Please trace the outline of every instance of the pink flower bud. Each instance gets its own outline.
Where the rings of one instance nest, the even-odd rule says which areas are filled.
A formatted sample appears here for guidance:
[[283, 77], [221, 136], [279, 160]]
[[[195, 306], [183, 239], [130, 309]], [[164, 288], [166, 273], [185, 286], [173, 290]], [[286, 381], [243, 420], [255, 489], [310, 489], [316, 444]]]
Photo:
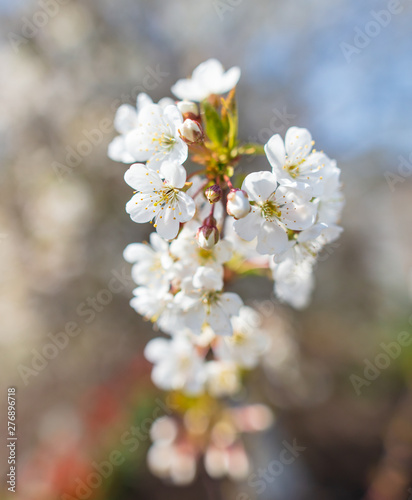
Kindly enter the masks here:
[[222, 197], [222, 190], [220, 186], [216, 184], [205, 190], [205, 195], [208, 200], [211, 204], [216, 203], [220, 201]]
[[180, 133], [181, 137], [186, 143], [191, 144], [202, 142], [204, 135], [203, 130], [199, 123], [194, 120], [190, 119], [186, 119], [183, 123], [182, 128], [181, 126]]
[[250, 213], [251, 207], [249, 202], [247, 193], [245, 191], [238, 189], [231, 189], [227, 197], [227, 213], [232, 216], [236, 219], [240, 219], [244, 217]]
[[219, 232], [216, 226], [203, 225], [198, 229], [196, 237], [198, 244], [201, 248], [209, 250], [213, 248], [218, 242], [220, 237]]
[[182, 115], [183, 115], [184, 119], [189, 118], [193, 119], [199, 117], [199, 112], [198, 105], [195, 103], [191, 101], [184, 100], [182, 101], [177, 102], [177, 106]]

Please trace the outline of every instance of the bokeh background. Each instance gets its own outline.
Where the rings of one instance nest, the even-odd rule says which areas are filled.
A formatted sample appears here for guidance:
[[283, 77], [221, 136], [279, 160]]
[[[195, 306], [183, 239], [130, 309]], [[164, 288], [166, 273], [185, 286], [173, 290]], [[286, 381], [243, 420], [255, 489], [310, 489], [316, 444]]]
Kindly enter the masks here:
[[[412, 3], [405, 0], [310, 0], [215, 0], [184, 1], [138, 0], [39, 1], [1, 0], [0, 185], [0, 250], [1, 436], [5, 436], [6, 386], [18, 388], [18, 493], [9, 497], [27, 500], [56, 500], [69, 493], [75, 498], [122, 500], [167, 498], [300, 500], [409, 499], [412, 476], [412, 347], [403, 346], [399, 355], [357, 391], [352, 376], [364, 377], [365, 359], [373, 363], [385, 345], [397, 340], [400, 331], [411, 332], [412, 204], [412, 30]], [[306, 450], [259, 494], [251, 484], [222, 481], [207, 485], [199, 476], [193, 486], [180, 488], [164, 484], [148, 472], [144, 458], [150, 439], [143, 439], [136, 450], [123, 449], [120, 436], [152, 414], [156, 399], [164, 397], [150, 383], [150, 367], [141, 355], [144, 344], [152, 337], [151, 326], [143, 322], [128, 305], [133, 287], [121, 252], [128, 243], [146, 238], [148, 229], [132, 223], [123, 208], [131, 193], [123, 178], [125, 167], [106, 158], [107, 145], [115, 135], [112, 126], [115, 111], [121, 103], [134, 103], [138, 91], [147, 91], [155, 100], [170, 95], [170, 86], [208, 57], [218, 57], [227, 68], [237, 64], [243, 69], [238, 91], [241, 138], [263, 142], [293, 124], [310, 128], [318, 147], [339, 161], [347, 202], [342, 221], [345, 231], [341, 239], [324, 255], [316, 271], [317, 285], [310, 307], [299, 313], [272, 300], [270, 283], [258, 278], [238, 285], [249, 304], [264, 306], [266, 324], [275, 337], [274, 348], [264, 368], [252, 375], [245, 399], [270, 405], [277, 416], [273, 430], [246, 440], [255, 473], [280, 455], [283, 440], [295, 441]], [[114, 450], [121, 450], [128, 459], [92, 491], [75, 496], [73, 485]], [[39, 356], [54, 335], [77, 326], [80, 330], [49, 360]], [[6, 470], [5, 442], [2, 437], [1, 467], [3, 488]], [[265, 166], [264, 158], [243, 164], [244, 171]], [[117, 291], [106, 293], [113, 282]]]

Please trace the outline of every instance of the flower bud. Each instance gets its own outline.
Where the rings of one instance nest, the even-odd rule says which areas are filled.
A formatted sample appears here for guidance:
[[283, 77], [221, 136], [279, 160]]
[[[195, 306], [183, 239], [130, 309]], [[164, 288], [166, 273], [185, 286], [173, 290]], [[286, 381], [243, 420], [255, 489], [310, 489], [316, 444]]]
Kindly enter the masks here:
[[198, 229], [196, 237], [199, 246], [204, 249], [209, 250], [213, 248], [218, 242], [220, 237], [219, 232], [216, 226], [203, 225]]
[[220, 186], [216, 184], [205, 190], [205, 196], [211, 204], [216, 203], [220, 201], [222, 197], [222, 190]]
[[183, 124], [179, 132], [180, 132], [181, 137], [186, 143], [191, 144], [202, 142], [204, 134], [203, 135], [203, 130], [199, 123], [191, 119], [186, 119]]
[[184, 100], [182, 101], [177, 102], [177, 106], [182, 115], [183, 115], [184, 119], [189, 118], [193, 119], [199, 117], [199, 112], [197, 104], [191, 101]]
[[231, 189], [227, 197], [227, 213], [232, 216], [236, 219], [240, 219], [244, 217], [250, 213], [251, 207], [249, 202], [247, 193], [245, 191], [238, 189]]

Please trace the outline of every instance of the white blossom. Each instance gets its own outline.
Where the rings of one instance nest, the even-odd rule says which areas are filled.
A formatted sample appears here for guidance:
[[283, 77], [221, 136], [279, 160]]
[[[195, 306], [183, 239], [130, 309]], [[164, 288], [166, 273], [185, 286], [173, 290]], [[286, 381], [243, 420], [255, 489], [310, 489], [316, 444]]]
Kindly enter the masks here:
[[339, 222], [344, 205], [344, 198], [341, 190], [340, 173], [340, 169], [336, 166], [336, 162], [331, 162], [328, 168], [323, 185], [323, 192], [319, 198], [318, 211], [318, 222], [329, 224], [336, 224]]
[[173, 336], [177, 332], [182, 332], [185, 327], [182, 318], [182, 312], [173, 301], [174, 297], [167, 286], [152, 288], [140, 286], [133, 291], [134, 296], [130, 302], [131, 307], [139, 314], [156, 325], [162, 331]]
[[163, 162], [159, 173], [152, 170], [142, 164], [134, 164], [125, 172], [125, 181], [137, 192], [126, 205], [126, 210], [130, 215], [133, 221], [140, 223], [148, 222], [154, 219], [154, 226], [161, 237], [169, 240], [175, 238], [179, 230], [179, 224], [190, 220], [195, 212], [195, 204], [192, 198], [181, 190], [186, 182], [186, 171], [182, 165], [170, 162]]
[[210, 394], [215, 397], [222, 397], [236, 394], [241, 388], [241, 384], [239, 370], [237, 364], [231, 361], [221, 360], [217, 361], [211, 361], [206, 364], [207, 382], [207, 389]]
[[264, 353], [268, 346], [268, 336], [259, 328], [260, 322], [259, 315], [252, 308], [244, 306], [240, 310], [238, 315], [232, 317], [233, 335], [229, 337], [222, 337], [218, 338], [213, 348], [215, 355], [222, 360], [229, 360], [237, 363], [240, 367], [250, 369], [254, 367], [258, 364], [260, 356]]
[[252, 204], [251, 212], [245, 217], [234, 222], [234, 229], [240, 237], [248, 241], [257, 237], [257, 251], [262, 254], [274, 254], [284, 252], [288, 247], [288, 240], [287, 229], [300, 231], [309, 228], [315, 221], [317, 207], [315, 203], [310, 202], [311, 198], [311, 191], [296, 183], [291, 183], [287, 185], [278, 185], [277, 178], [272, 172], [256, 172], [248, 175], [243, 182], [242, 189], [246, 191]]
[[178, 80], [171, 90], [174, 95], [180, 99], [196, 101], [201, 101], [205, 99], [210, 95], [215, 94], [223, 94], [229, 91], [237, 85], [240, 77], [240, 68], [234, 67], [225, 72], [221, 63], [215, 59], [209, 59], [198, 66], [193, 72], [191, 78], [183, 79]]
[[282, 184], [285, 181], [295, 181], [310, 185], [314, 196], [318, 195], [322, 192], [325, 168], [331, 161], [324, 153], [312, 151], [313, 141], [310, 133], [307, 129], [295, 127], [291, 127], [287, 131], [284, 142], [279, 134], [273, 135], [265, 146], [265, 152], [269, 162], [272, 167], [272, 172], [276, 175], [278, 182]]
[[342, 228], [334, 224], [329, 226], [324, 223], [318, 223], [310, 228], [301, 232], [295, 234], [295, 237], [291, 240], [289, 240], [289, 249], [283, 253], [279, 254], [274, 257], [274, 261], [278, 263], [288, 259], [291, 259], [295, 264], [299, 264], [305, 261], [310, 261], [314, 263], [319, 253], [321, 252], [325, 245], [334, 241], [339, 237], [342, 231]]
[[165, 390], [183, 390], [188, 393], [195, 394], [202, 392], [206, 378], [203, 358], [199, 356], [195, 347], [191, 341], [184, 335], [177, 335], [171, 339], [156, 338], [151, 340], [146, 346], [144, 353], [146, 358], [155, 365], [152, 371], [152, 379], [156, 386]]
[[272, 257], [268, 255], [259, 254], [256, 249], [257, 243], [257, 238], [247, 241], [239, 236], [235, 231], [233, 226], [235, 221], [229, 217], [226, 220], [224, 229], [225, 239], [231, 243], [233, 248], [233, 256], [236, 262], [240, 265], [247, 263], [248, 265], [260, 268], [264, 268], [269, 266], [269, 261]]
[[219, 240], [212, 248], [208, 249], [200, 247], [196, 240], [196, 233], [189, 228], [185, 227], [174, 241], [170, 244], [170, 251], [173, 257], [177, 259], [175, 263], [174, 268], [176, 275], [182, 279], [188, 276], [192, 277], [199, 267], [209, 267], [215, 270], [216, 273], [222, 274], [222, 264], [230, 260], [232, 256], [232, 244], [226, 239]]
[[177, 306], [183, 311], [182, 319], [186, 327], [190, 329], [195, 335], [200, 335], [204, 326], [209, 325], [216, 335], [231, 335], [233, 331], [230, 318], [237, 314], [243, 303], [239, 296], [235, 293], [221, 291], [223, 284], [222, 277], [214, 269], [205, 267], [200, 267], [196, 272], [193, 278], [192, 286], [182, 290], [176, 294], [174, 301]]
[[130, 244], [125, 248], [123, 256], [126, 261], [133, 264], [132, 271], [132, 277], [136, 284], [140, 285], [144, 285], [155, 288], [159, 286], [169, 285], [170, 280], [173, 278], [173, 260], [169, 251], [169, 243], [159, 236], [156, 232], [150, 234], [150, 244], [144, 243], [134, 243]]
[[[127, 134], [138, 127], [138, 114], [144, 107], [153, 103], [152, 99], [145, 93], [140, 93], [137, 97], [136, 108], [128, 104], [124, 104], [119, 107], [114, 118], [114, 128], [120, 135], [115, 138], [109, 145], [108, 150], [108, 155], [112, 160], [127, 163], [132, 163], [136, 160], [128, 151], [126, 146], [125, 139]], [[160, 100], [158, 104], [162, 109], [169, 105], [173, 105], [174, 101], [170, 98], [167, 97]]]
[[297, 309], [302, 309], [308, 305], [314, 286], [313, 267], [314, 261], [310, 261], [306, 260], [297, 264], [291, 259], [287, 259], [278, 264], [273, 264], [274, 291], [275, 295], [283, 302], [285, 302]]
[[[279, 300], [296, 308], [307, 306], [314, 287], [314, 271], [317, 261], [329, 255], [334, 247], [324, 248], [339, 237], [342, 230], [339, 223], [344, 203], [339, 169], [335, 161], [314, 149], [311, 134], [306, 128], [290, 127], [283, 140], [278, 134], [271, 137], [264, 149], [272, 170], [248, 174], [238, 190], [237, 162], [243, 155], [259, 154], [257, 144], [249, 148], [237, 138], [236, 100], [220, 102], [218, 96], [235, 89], [240, 77], [240, 68], [234, 67], [226, 71], [217, 59], [209, 59], [197, 67], [190, 78], [180, 79], [171, 90], [181, 101], [176, 103], [167, 97], [155, 104], [147, 94], [139, 94], [135, 108], [126, 104], [120, 107], [115, 116], [114, 125], [119, 134], [109, 145], [109, 156], [115, 160], [132, 164], [125, 174], [125, 182], [135, 190], [125, 209], [136, 223], [150, 222], [155, 229], [148, 242], [128, 244], [124, 252], [124, 259], [132, 264], [132, 276], [137, 285], [130, 306], [169, 338], [153, 338], [146, 346], [144, 354], [153, 365], [152, 380], [161, 389], [201, 397], [188, 400], [193, 415], [159, 420], [154, 424], [151, 432], [154, 443], [148, 454], [149, 468], [158, 476], [178, 484], [187, 484], [195, 478], [197, 465], [203, 454], [206, 471], [213, 477], [245, 478], [251, 467], [237, 433], [240, 429], [264, 429], [248, 411], [219, 409], [220, 415], [215, 412], [215, 404], [204, 410], [205, 426], [201, 440], [194, 440], [192, 417], [204, 403], [205, 392], [212, 398], [230, 397], [241, 391], [243, 373], [264, 362], [268, 353], [277, 366], [289, 363], [295, 373], [295, 357], [272, 347], [278, 336], [278, 321], [273, 322], [270, 332], [263, 329], [256, 311], [244, 305], [238, 294], [226, 291], [225, 285], [237, 277], [252, 272], [272, 272], [275, 294]], [[213, 128], [218, 122], [207, 112], [211, 105], [225, 126], [213, 136]], [[183, 165], [190, 152], [192, 161], [198, 165], [189, 178]]]
[[138, 113], [137, 126], [128, 132], [124, 140], [126, 149], [135, 162], [147, 162], [147, 165], [155, 170], [159, 168], [159, 162], [168, 161], [174, 161], [182, 164], [187, 158], [188, 154], [188, 145], [181, 139], [179, 131], [183, 124], [183, 118], [178, 108], [174, 105], [170, 105], [163, 109], [160, 105], [151, 104], [146, 106]]
[[151, 320], [154, 324], [168, 309], [173, 300], [173, 295], [171, 294], [166, 286], [161, 288], [151, 288], [143, 286], [140, 286], [133, 290], [134, 297], [131, 299], [130, 304], [132, 308], [147, 320]]
[[290, 248], [282, 254], [276, 255], [271, 265], [274, 281], [274, 292], [282, 302], [286, 302], [298, 309], [302, 309], [308, 305], [314, 286], [314, 282], [313, 271], [319, 254], [326, 245], [336, 240], [340, 235], [343, 229], [338, 226], [333, 224], [329, 226], [323, 223], [319, 223], [314, 225], [309, 229], [296, 234], [296, 238], [290, 241]]
[[174, 484], [180, 486], [188, 485], [194, 480], [196, 473], [196, 457], [187, 446], [180, 447], [179, 445], [159, 442], [155, 442], [150, 448], [147, 455], [147, 461], [150, 471], [155, 475], [161, 478], [170, 480]]

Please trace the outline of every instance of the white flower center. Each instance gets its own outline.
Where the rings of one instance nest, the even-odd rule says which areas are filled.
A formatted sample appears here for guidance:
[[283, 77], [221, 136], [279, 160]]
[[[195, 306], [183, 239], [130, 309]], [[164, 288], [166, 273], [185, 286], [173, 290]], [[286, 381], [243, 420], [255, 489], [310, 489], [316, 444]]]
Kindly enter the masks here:
[[247, 339], [246, 335], [239, 331], [234, 331], [232, 336], [231, 339], [233, 343], [234, 344], [238, 346], [245, 344]]
[[280, 207], [273, 200], [269, 199], [264, 202], [260, 204], [260, 208], [262, 216], [265, 220], [269, 222], [273, 222], [275, 219], [280, 218], [281, 214]]
[[285, 165], [284, 164], [283, 169], [287, 171], [291, 177], [295, 179], [295, 178], [299, 177], [300, 173], [300, 166], [307, 160], [303, 159], [298, 163], [296, 164], [291, 164], [287, 158]]
[[153, 204], [155, 207], [159, 205], [163, 206], [167, 204], [172, 205], [176, 203], [178, 196], [179, 190], [176, 188], [170, 186], [166, 186], [159, 191], [154, 191], [155, 195], [157, 195], [156, 201]]
[[212, 304], [217, 304], [219, 300], [221, 295], [221, 291], [209, 291], [204, 294], [201, 298], [201, 302], [203, 303], [206, 308], [207, 313], [209, 316], [211, 308]]
[[154, 143], [158, 143], [155, 148], [155, 152], [160, 150], [164, 151], [168, 151], [172, 149], [176, 142], [176, 138], [173, 135], [170, 130], [166, 130], [162, 132], [161, 133], [157, 132], [154, 133], [154, 137], [152, 138], [152, 142]]

